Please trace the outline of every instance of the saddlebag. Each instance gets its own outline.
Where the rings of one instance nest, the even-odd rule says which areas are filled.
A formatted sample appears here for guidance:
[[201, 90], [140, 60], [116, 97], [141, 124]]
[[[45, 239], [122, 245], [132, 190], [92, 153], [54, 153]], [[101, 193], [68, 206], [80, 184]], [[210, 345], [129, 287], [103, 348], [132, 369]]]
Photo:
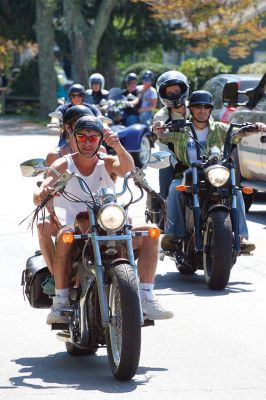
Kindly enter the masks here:
[[47, 294], [43, 293], [42, 285], [45, 281], [51, 275], [47, 267], [42, 255], [41, 251], [36, 251], [35, 255], [31, 257], [27, 260], [26, 267], [22, 274], [22, 278], [21, 285], [23, 285], [23, 289], [29, 301], [30, 305], [34, 308], [50, 308], [52, 304], [52, 299]]

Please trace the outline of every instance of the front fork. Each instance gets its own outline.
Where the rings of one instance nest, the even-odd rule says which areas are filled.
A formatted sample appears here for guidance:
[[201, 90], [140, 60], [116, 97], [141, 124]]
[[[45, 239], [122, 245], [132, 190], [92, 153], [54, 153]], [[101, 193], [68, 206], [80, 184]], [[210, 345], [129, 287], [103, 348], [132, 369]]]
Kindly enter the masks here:
[[232, 197], [231, 210], [230, 212], [232, 224], [232, 229], [234, 234], [235, 242], [235, 249], [238, 254], [240, 251], [240, 245], [239, 224], [239, 214], [237, 206], [237, 192], [236, 185], [235, 172], [235, 168], [231, 167], [230, 173], [232, 190]]
[[193, 216], [194, 220], [195, 236], [195, 250], [197, 251], [201, 251], [203, 247], [202, 243], [201, 222], [201, 209], [199, 204], [198, 187], [198, 173], [197, 166], [193, 164], [192, 167], [192, 180], [193, 208]]

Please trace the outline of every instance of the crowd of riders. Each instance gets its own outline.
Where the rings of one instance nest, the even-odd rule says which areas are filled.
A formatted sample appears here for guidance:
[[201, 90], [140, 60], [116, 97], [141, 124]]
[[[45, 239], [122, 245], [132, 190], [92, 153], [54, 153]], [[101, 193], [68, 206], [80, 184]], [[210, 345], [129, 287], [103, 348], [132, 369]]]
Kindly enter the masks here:
[[[165, 131], [164, 126], [167, 122], [181, 118], [185, 119], [190, 118], [194, 126], [199, 142], [207, 149], [212, 146], [222, 147], [228, 126], [222, 123], [213, 121], [211, 114], [213, 107], [212, 95], [208, 92], [200, 90], [189, 93], [189, 82], [185, 75], [177, 71], [168, 71], [159, 76], [154, 89], [155, 79], [153, 71], [145, 71], [141, 78], [142, 84], [138, 85], [138, 77], [133, 71], [126, 76], [124, 94], [128, 99], [124, 112], [124, 121], [127, 126], [139, 122], [145, 124], [152, 123], [153, 132], [158, 136], [157, 142], [159, 147], [172, 153], [176, 160], [175, 165], [160, 170], [160, 195], [167, 200], [167, 217], [164, 226], [159, 227], [166, 232], [161, 242], [163, 250], [178, 251], [185, 234], [184, 219], [184, 211], [182, 207], [182, 193], [175, 190], [176, 185], [181, 181], [184, 172], [197, 157], [195, 144], [188, 136]], [[107, 100], [109, 94], [105, 87], [105, 80], [102, 74], [94, 73], [89, 77], [89, 89], [85, 89], [81, 84], [75, 83], [69, 88], [69, 100], [55, 110], [62, 115], [63, 126], [61, 132], [61, 141], [59, 147], [47, 154], [47, 165], [52, 165], [51, 172], [34, 195], [35, 205], [41, 204], [47, 194], [53, 192], [54, 170], [62, 173], [68, 168], [86, 178], [90, 184], [98, 181], [114, 185], [117, 176], [123, 177], [134, 165], [133, 159], [121, 144], [117, 135], [111, 131], [101, 118], [101, 112], [98, 107], [102, 100]], [[46, 262], [55, 280], [55, 290], [53, 282], [46, 282], [44, 289], [49, 294], [53, 293], [53, 306], [47, 320], [48, 324], [62, 322], [60, 309], [67, 306], [70, 283], [68, 279], [70, 275], [68, 259], [69, 254], [61, 240], [63, 225], [58, 223], [53, 204], [48, 204], [50, 216], [45, 221], [41, 221], [38, 227], [40, 246]], [[159, 303], [153, 293], [154, 278], [156, 273], [157, 257], [159, 242], [146, 240], [134, 243], [139, 252], [140, 291], [143, 309], [149, 319], [167, 319], [173, 316], [172, 312], [165, 310]], [[240, 191], [238, 198], [239, 210], [239, 230], [241, 237], [241, 251], [246, 252], [254, 251], [255, 247], [253, 243], [247, 242], [248, 234], [243, 199]], [[70, 210], [69, 205], [64, 204], [67, 224], [74, 225], [75, 214], [85, 210]], [[102, 145], [103, 140], [116, 151], [116, 156], [107, 155], [105, 149]], [[158, 98], [163, 107], [153, 116]], [[266, 131], [266, 124], [256, 124], [258, 129]], [[88, 230], [87, 221], [82, 223]], [[57, 237], [55, 247], [53, 236]]]

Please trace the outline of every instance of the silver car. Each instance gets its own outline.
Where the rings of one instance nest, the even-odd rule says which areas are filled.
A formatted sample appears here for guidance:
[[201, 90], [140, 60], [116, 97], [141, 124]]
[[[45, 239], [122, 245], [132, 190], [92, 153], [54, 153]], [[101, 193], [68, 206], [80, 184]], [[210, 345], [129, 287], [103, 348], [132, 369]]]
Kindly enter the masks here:
[[[244, 195], [246, 211], [250, 208], [256, 191], [258, 190], [266, 192], [266, 132], [254, 132], [254, 134], [244, 137], [239, 145], [232, 151], [236, 162], [237, 178], [237, 183], [241, 186], [248, 186], [254, 189], [254, 193], [249, 195]], [[233, 82], [227, 83], [224, 88], [223, 95], [223, 99], [225, 106], [237, 106], [236, 111], [230, 116], [230, 122], [242, 123], [245, 122], [261, 122], [266, 123], [266, 73], [255, 88], [243, 91], [239, 91], [238, 86]]]

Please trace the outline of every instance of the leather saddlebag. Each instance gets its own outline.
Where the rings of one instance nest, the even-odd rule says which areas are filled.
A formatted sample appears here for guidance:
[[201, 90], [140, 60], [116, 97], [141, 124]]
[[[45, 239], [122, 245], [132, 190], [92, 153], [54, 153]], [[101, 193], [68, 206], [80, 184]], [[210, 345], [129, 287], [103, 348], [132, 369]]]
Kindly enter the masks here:
[[31, 257], [27, 260], [26, 267], [22, 274], [22, 279], [21, 283], [23, 286], [25, 294], [29, 301], [30, 305], [34, 308], [50, 308], [52, 304], [52, 299], [47, 294], [43, 293], [42, 285], [45, 281], [51, 275], [47, 267], [42, 255], [41, 251], [36, 251], [35, 255]]

